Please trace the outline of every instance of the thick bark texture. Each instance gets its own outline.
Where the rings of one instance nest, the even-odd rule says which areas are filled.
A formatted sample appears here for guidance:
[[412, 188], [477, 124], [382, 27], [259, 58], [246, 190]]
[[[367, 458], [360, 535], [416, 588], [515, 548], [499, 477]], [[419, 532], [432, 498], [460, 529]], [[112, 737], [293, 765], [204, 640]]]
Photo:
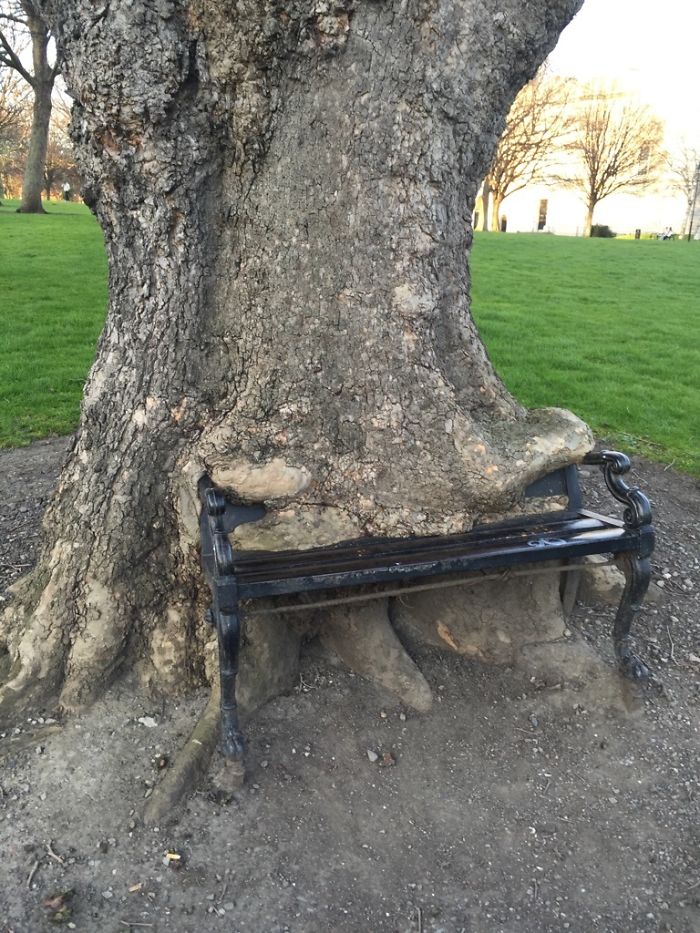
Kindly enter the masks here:
[[[476, 189], [488, 166], [503, 120], [517, 89], [531, 77], [580, 3], [576, 0], [480, 0], [302, 0], [112, 4], [98, 9], [88, 0], [56, 0], [50, 7], [60, 32], [68, 85], [76, 100], [73, 125], [87, 191], [103, 227], [110, 265], [110, 313], [85, 393], [81, 426], [46, 522], [48, 548], [35, 573], [21, 584], [3, 626], [14, 672], [2, 695], [9, 702], [51, 689], [67, 707], [90, 701], [121, 664], [136, 665], [144, 680], [169, 690], [203, 677], [207, 631], [200, 623], [202, 586], [197, 563], [197, 481], [205, 470], [235, 498], [268, 503], [269, 519], [241, 530], [240, 541], [259, 546], [307, 546], [364, 534], [420, 534], [463, 529], [485, 513], [508, 511], [533, 477], [581, 457], [591, 444], [588, 430], [573, 415], [557, 410], [527, 412], [510, 396], [494, 372], [469, 314], [470, 220]], [[408, 687], [425, 706], [420, 680]], [[354, 629], [345, 615], [337, 624]]]

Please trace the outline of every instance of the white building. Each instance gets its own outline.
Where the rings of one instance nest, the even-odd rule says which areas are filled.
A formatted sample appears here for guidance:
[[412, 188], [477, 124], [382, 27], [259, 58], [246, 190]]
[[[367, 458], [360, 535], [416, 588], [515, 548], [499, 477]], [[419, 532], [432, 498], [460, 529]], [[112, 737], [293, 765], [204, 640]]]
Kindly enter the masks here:
[[[533, 185], [506, 197], [501, 206], [501, 225], [505, 217], [507, 232], [535, 232], [539, 230], [560, 235], [578, 236], [582, 234], [585, 214], [585, 206], [582, 197], [570, 189]], [[616, 233], [633, 235], [638, 228], [644, 234], [660, 233], [670, 226], [675, 234], [683, 234], [687, 208], [684, 196], [669, 189], [664, 192], [658, 185], [656, 190], [643, 190], [637, 193], [615, 193], [601, 201], [595, 208], [594, 224], [607, 225]], [[483, 206], [478, 196], [474, 214], [483, 219]], [[700, 226], [700, 205], [698, 205], [694, 230]], [[481, 222], [477, 221], [477, 229], [481, 229]]]

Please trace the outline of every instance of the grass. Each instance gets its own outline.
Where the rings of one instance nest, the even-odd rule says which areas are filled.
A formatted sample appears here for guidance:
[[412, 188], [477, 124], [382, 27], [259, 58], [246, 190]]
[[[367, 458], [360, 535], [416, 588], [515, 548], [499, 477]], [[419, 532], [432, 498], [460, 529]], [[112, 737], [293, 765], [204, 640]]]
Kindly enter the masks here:
[[528, 406], [557, 406], [571, 409], [588, 422], [597, 434], [629, 451], [638, 451], [658, 461], [673, 462], [675, 467], [700, 477], [700, 244], [681, 242], [597, 240], [531, 235], [479, 234], [472, 252], [474, 315], [493, 360], [509, 389]]
[[[472, 255], [474, 314], [495, 364], [512, 392], [529, 406], [561, 406], [575, 411], [601, 436], [629, 451], [638, 451], [700, 477], [700, 244], [680, 242], [592, 240], [536, 235], [477, 234]], [[106, 306], [106, 264], [99, 227], [86, 208], [77, 204], [51, 203], [48, 216], [17, 215], [11, 201], [0, 208], [0, 446], [22, 445], [42, 436], [69, 433], [77, 424], [82, 386], [94, 353]]]
[[107, 266], [101, 234], [96, 221], [83, 204], [54, 202], [47, 205], [48, 215], [25, 215], [15, 213], [16, 202], [4, 201], [0, 213], [0, 446], [17, 446], [48, 435], [65, 434], [76, 428], [82, 389], [105, 317], [107, 294]]

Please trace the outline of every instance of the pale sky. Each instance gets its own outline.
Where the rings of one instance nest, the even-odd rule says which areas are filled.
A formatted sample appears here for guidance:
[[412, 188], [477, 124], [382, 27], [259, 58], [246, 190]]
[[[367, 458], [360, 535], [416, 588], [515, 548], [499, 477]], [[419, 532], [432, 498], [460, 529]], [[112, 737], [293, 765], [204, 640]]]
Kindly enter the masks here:
[[614, 81], [626, 90], [636, 92], [641, 102], [648, 104], [667, 124], [667, 144], [671, 146], [683, 140], [692, 148], [700, 149], [700, 2], [696, 0], [585, 0], [582, 9], [563, 33], [548, 62], [554, 72], [585, 80], [600, 79]]

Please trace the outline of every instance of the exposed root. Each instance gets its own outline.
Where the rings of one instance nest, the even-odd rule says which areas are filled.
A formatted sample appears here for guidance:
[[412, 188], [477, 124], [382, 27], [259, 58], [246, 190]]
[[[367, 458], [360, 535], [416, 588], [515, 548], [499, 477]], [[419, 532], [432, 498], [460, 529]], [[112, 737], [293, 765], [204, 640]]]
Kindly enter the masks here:
[[219, 706], [220, 692], [217, 684], [213, 689], [206, 707], [189, 738], [172, 763], [162, 781], [157, 785], [147, 803], [143, 815], [144, 823], [148, 826], [157, 825], [175, 816], [176, 809], [184, 797], [192, 793], [207, 772], [219, 735]]
[[386, 601], [377, 601], [368, 604], [334, 607], [323, 621], [320, 637], [323, 644], [334, 651], [343, 662], [360, 675], [374, 681], [395, 694], [406, 704], [420, 711], [428, 711], [432, 705], [432, 694], [429, 686], [423, 675], [406, 652], [389, 622]]
[[422, 643], [453, 650], [462, 655], [485, 662], [511, 664], [517, 662], [523, 645], [562, 638], [565, 628], [559, 591], [559, 575], [554, 574], [530, 577], [516, 577], [504, 582], [498, 581], [482, 582], [443, 590], [414, 593], [396, 599], [393, 624], [405, 644], [417, 646]]

